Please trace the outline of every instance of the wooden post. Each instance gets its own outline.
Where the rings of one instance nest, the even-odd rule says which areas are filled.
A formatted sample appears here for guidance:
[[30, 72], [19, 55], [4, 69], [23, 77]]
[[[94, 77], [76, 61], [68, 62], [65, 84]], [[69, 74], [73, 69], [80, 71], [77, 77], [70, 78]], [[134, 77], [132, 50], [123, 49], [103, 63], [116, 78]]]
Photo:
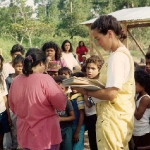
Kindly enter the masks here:
[[145, 53], [138, 42], [136, 40], [130, 31], [128, 30], [129, 35], [130, 35], [137, 45], [141, 51], [144, 56], [147, 55]]
[[90, 56], [93, 55], [93, 43], [92, 45], [93, 38], [91, 34], [90, 24], [89, 26], [88, 24], [89, 32], [89, 38], [90, 50]]
[[103, 60], [103, 57], [101, 53], [93, 41], [91, 42], [94, 48], [98, 54], [98, 56], [102, 58]]

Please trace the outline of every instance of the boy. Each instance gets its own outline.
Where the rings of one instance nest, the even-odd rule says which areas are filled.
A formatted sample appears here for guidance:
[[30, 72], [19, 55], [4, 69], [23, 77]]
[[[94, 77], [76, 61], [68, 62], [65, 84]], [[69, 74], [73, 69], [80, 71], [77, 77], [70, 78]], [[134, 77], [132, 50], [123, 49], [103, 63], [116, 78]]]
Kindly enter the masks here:
[[[88, 133], [90, 148], [92, 150], [97, 150], [96, 137], [96, 125], [97, 117], [96, 112], [95, 103], [99, 102], [99, 100], [93, 97], [89, 97], [86, 95], [84, 95], [85, 105], [85, 116], [86, 114], [85, 121], [86, 127], [88, 131]], [[85, 65], [87, 78], [92, 79], [98, 79], [100, 72], [100, 70], [104, 62], [102, 58], [101, 60], [100, 57], [96, 55], [94, 55], [92, 56], [86, 60], [86, 64]]]
[[149, 75], [150, 73], [150, 52], [148, 53], [147, 53], [145, 57], [146, 61], [146, 66], [145, 70]]
[[[57, 112], [59, 116], [60, 120], [60, 124], [62, 137], [62, 141], [60, 145], [60, 150], [72, 150], [72, 128], [71, 126], [72, 122], [75, 118], [75, 116], [74, 111], [72, 106], [71, 101], [67, 100], [66, 102], [66, 109], [62, 111], [58, 111], [57, 109]], [[65, 77], [60, 75], [55, 77], [54, 78], [55, 82], [61, 87], [65, 94], [68, 89], [62, 85], [63, 80], [67, 78]], [[65, 98], [67, 99], [67, 97]]]
[[[72, 73], [72, 71], [67, 67], [62, 67], [62, 68], [58, 70], [58, 75], [61, 75], [66, 77], [66, 79], [69, 79], [71, 77]], [[71, 89], [69, 85], [67, 92], [65, 93], [70, 93], [71, 91]]]
[[20, 56], [24, 55], [24, 49], [22, 45], [17, 44], [13, 46], [10, 52], [12, 58], [11, 62], [7, 63], [4, 64], [3, 68], [3, 72], [5, 79], [7, 78], [9, 74], [11, 74], [15, 72], [13, 67], [12, 66], [12, 62], [14, 58], [18, 55], [22, 55]]
[[[9, 75], [6, 79], [7, 90], [9, 91], [10, 87], [11, 84], [14, 78], [19, 75], [22, 74], [23, 65], [23, 61], [24, 59], [21, 55], [17, 55], [12, 61], [12, 67], [14, 68], [15, 72], [16, 73], [9, 74]], [[16, 123], [17, 117], [16, 115], [12, 113], [11, 109], [8, 110], [10, 110], [10, 114], [12, 122], [11, 135], [10, 137], [6, 136], [5, 138], [6, 142], [10, 140], [11, 140], [11, 146], [10, 143], [8, 148], [8, 144], [6, 148], [17, 149], [18, 145], [17, 138]]]
[[72, 71], [67, 67], [62, 67], [60, 70], [59, 68], [58, 75], [62, 75], [66, 77], [68, 80], [71, 76], [72, 75]]
[[[72, 88], [71, 87], [72, 92], [68, 94], [68, 98], [72, 103], [74, 109], [75, 115], [75, 120], [74, 120], [72, 125], [73, 135], [73, 150], [84, 150], [84, 133], [85, 129], [84, 120], [84, 100], [82, 95]], [[76, 73], [71, 76], [81, 77], [80, 74]]]

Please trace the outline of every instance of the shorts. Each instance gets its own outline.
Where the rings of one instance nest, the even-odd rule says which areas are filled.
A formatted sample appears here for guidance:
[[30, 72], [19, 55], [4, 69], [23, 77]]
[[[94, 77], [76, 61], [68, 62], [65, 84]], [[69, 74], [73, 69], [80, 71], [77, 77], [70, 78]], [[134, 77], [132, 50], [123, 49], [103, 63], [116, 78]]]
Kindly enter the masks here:
[[0, 134], [4, 134], [5, 133], [10, 132], [11, 128], [10, 130], [10, 127], [8, 120], [8, 117], [6, 109], [4, 112], [0, 113]]

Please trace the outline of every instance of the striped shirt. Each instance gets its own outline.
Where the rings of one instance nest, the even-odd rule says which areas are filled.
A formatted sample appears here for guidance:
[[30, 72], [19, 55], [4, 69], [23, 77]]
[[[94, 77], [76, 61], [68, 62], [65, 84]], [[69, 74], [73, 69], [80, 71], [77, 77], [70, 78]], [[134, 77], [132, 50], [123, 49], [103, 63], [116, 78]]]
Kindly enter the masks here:
[[84, 101], [83, 96], [79, 93], [78, 93], [71, 95], [72, 94], [68, 94], [68, 100], [71, 100], [73, 108], [74, 108], [75, 117], [75, 121], [74, 119], [73, 123], [75, 125], [79, 124], [78, 123], [79, 117], [80, 117], [79, 110], [84, 109]]

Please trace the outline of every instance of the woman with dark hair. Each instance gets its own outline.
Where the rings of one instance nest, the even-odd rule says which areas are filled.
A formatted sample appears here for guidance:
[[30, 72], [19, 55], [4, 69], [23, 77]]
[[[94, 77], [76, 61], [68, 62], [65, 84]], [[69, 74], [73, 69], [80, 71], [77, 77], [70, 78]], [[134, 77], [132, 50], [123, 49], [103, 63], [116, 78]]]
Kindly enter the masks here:
[[51, 41], [49, 42], [47, 42], [43, 45], [42, 50], [46, 55], [47, 59], [47, 66], [48, 70], [52, 69], [50, 67], [51, 62], [57, 63], [57, 65], [59, 65], [61, 67], [65, 67], [67, 66], [65, 61], [62, 57], [62, 52], [58, 45], [55, 43]]
[[109, 60], [105, 62], [100, 71], [99, 80], [106, 88], [95, 91], [89, 91], [82, 88], [76, 88], [77, 91], [82, 94], [94, 97], [99, 99], [99, 103], [97, 103], [97, 117], [96, 130], [97, 142], [98, 150], [104, 149], [107, 150], [122, 150], [120, 149], [128, 150], [128, 143], [131, 138], [133, 130], [133, 125], [135, 105], [134, 99], [135, 93], [134, 70], [134, 63], [131, 55], [128, 49], [121, 42], [126, 36], [122, 30], [122, 28], [120, 24], [114, 16], [108, 15], [101, 15], [91, 26], [91, 33], [99, 46], [101, 46], [105, 51], [109, 51], [110, 55]]
[[72, 71], [75, 69], [76, 70], [81, 70], [81, 68], [79, 64], [73, 55], [72, 51], [73, 53], [73, 50], [72, 45], [70, 41], [69, 40], [65, 40], [62, 44], [62, 46], [61, 47], [63, 52], [62, 53], [62, 57], [65, 61], [67, 63], [67, 67]]
[[78, 56], [78, 58], [79, 62], [83, 62], [83, 60], [82, 56], [87, 54], [88, 50], [85, 45], [83, 41], [79, 41], [79, 44], [77, 48], [76, 49], [76, 53]]
[[35, 48], [31, 49], [27, 53], [25, 60], [24, 58], [23, 75], [17, 76], [13, 81], [9, 93], [9, 101], [10, 107], [13, 113], [17, 115], [17, 137], [19, 145], [24, 149], [32, 149], [41, 150], [46, 149], [53, 150], [57, 150], [60, 142], [62, 141], [61, 137], [58, 114], [56, 114], [56, 110], [64, 110], [66, 103], [66, 97], [61, 89], [49, 75], [43, 73], [45, 70], [46, 55], [40, 50]]

